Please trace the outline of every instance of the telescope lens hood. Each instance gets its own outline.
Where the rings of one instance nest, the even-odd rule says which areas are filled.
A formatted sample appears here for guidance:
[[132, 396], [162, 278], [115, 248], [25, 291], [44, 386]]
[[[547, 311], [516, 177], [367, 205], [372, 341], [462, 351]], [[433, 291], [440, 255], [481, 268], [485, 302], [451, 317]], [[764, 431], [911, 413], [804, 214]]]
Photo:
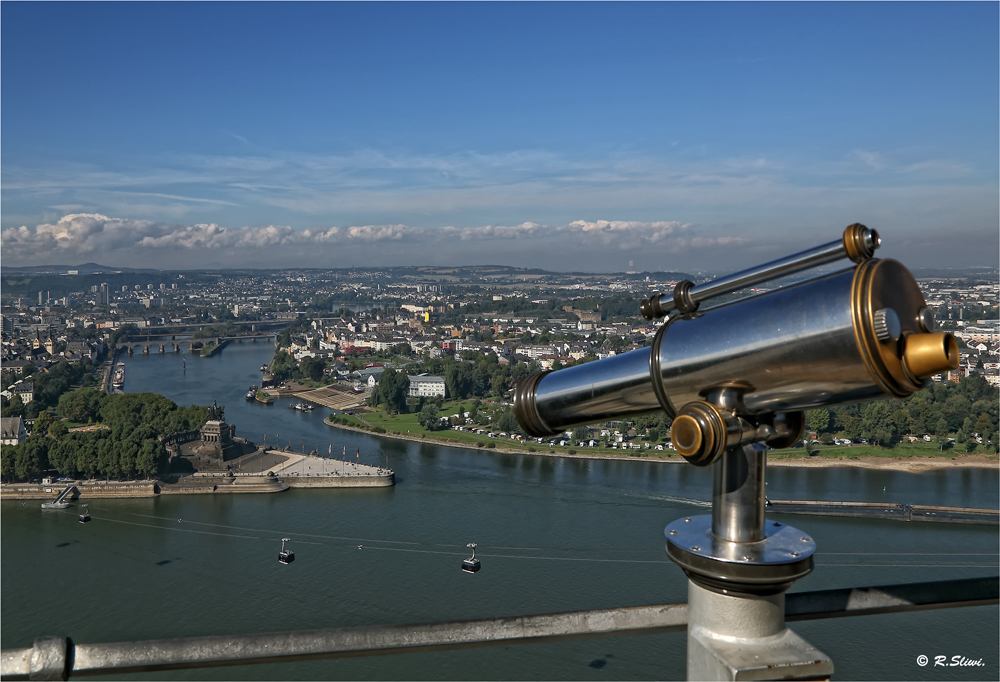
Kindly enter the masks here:
[[518, 383], [514, 392], [514, 403], [513, 408], [516, 419], [523, 430], [532, 437], [541, 438], [552, 436], [560, 432], [552, 429], [542, 419], [538, 411], [536, 401], [536, 395], [538, 383], [553, 370], [546, 370], [528, 376]]

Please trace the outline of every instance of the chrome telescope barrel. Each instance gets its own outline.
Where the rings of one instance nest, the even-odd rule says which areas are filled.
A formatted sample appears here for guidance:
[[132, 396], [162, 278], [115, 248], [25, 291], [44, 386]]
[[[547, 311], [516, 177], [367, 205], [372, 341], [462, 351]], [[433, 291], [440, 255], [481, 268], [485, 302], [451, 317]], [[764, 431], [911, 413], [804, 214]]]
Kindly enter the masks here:
[[877, 232], [860, 224], [853, 224], [846, 229], [841, 239], [780, 259], [735, 273], [718, 279], [696, 285], [688, 281], [679, 283], [672, 294], [659, 294], [641, 302], [640, 311], [645, 318], [650, 320], [664, 317], [676, 310], [686, 314], [695, 311], [701, 302], [775, 279], [797, 273], [847, 257], [857, 263], [870, 259], [882, 242]]
[[553, 436], [575, 425], [622, 419], [660, 410], [673, 417], [687, 406], [707, 399], [725, 388], [739, 395], [738, 405], [725, 408], [742, 416], [767, 415], [886, 397], [903, 398], [920, 389], [927, 378], [958, 365], [958, 346], [950, 334], [932, 332], [933, 319], [915, 280], [897, 261], [869, 259], [855, 267], [666, 321], [656, 333], [652, 346], [602, 360], [525, 378], [515, 391], [514, 412], [522, 428], [533, 437]]

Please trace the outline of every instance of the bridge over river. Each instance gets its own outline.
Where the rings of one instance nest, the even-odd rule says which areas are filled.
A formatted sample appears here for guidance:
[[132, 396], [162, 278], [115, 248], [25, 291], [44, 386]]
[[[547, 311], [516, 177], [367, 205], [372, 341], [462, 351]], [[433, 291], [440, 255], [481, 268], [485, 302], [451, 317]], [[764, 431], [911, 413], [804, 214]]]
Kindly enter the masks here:
[[242, 343], [247, 342], [256, 343], [260, 341], [266, 342], [276, 338], [278, 333], [270, 332], [263, 332], [257, 333], [251, 332], [243, 335], [192, 338], [182, 334], [172, 335], [164, 335], [130, 336], [126, 340], [118, 342], [120, 346], [125, 348], [130, 356], [140, 349], [143, 354], [149, 354], [152, 348], [161, 353], [165, 353], [169, 347], [170, 352], [178, 353], [183, 350], [193, 353], [199, 353], [205, 349], [215, 346], [224, 346], [229, 343], [234, 342]]

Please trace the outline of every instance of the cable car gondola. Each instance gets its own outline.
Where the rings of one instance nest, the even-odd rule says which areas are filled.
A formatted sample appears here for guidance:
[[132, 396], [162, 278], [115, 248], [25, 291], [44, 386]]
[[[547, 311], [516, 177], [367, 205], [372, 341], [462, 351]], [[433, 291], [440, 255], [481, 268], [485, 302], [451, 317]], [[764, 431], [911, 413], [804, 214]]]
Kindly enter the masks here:
[[472, 549], [472, 556], [462, 561], [462, 572], [475, 573], [481, 569], [480, 560], [475, 557], [475, 550], [477, 546], [477, 543], [469, 543], [466, 545]]
[[285, 543], [289, 541], [289, 538], [282, 538], [282, 545], [278, 560], [283, 564], [288, 564], [294, 561], [295, 557], [293, 551], [285, 549]]
[[89, 506], [85, 504], [84, 506], [84, 512], [78, 516], [79, 523], [83, 524], [91, 521], [91, 517], [89, 513]]

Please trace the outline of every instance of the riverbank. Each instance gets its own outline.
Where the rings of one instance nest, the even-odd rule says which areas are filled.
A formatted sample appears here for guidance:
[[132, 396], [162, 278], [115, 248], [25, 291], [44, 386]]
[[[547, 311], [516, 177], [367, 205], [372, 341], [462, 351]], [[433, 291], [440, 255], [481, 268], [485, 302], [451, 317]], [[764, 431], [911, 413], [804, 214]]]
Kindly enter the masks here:
[[293, 488], [334, 488], [387, 487], [395, 485], [394, 471], [386, 468], [314, 456], [274, 451], [283, 456], [280, 462], [260, 472], [215, 472], [197, 473], [154, 480], [126, 481], [65, 481], [47, 484], [33, 483], [0, 484], [0, 500], [52, 500], [67, 487], [73, 488], [68, 501], [125, 498], [152, 498], [164, 495], [243, 494], [281, 492]]
[[[897, 458], [875, 456], [839, 457], [790, 457], [777, 450], [768, 460], [768, 466], [821, 468], [830, 467], [848, 467], [915, 472], [954, 468], [985, 468], [1000, 469], [1000, 456], [986, 454], [956, 455], [952, 457], [906, 456]], [[494, 452], [535, 456], [617, 461], [650, 461], [666, 463], [685, 463], [684, 458], [677, 454], [642, 451], [641, 456], [621, 456], [605, 452], [587, 453], [575, 448], [572, 453], [568, 451], [543, 451], [526, 447], [513, 447], [493, 441], [494, 447], [479, 446], [431, 436], [425, 434], [395, 433], [387, 430], [383, 432], [331, 422], [328, 417], [323, 419], [324, 424], [331, 427], [372, 436], [471, 450], [481, 449]]]
[[784, 459], [769, 456], [768, 466], [817, 468], [838, 467], [842, 466], [881, 470], [894, 470], [914, 473], [933, 470], [957, 468], [977, 468], [1000, 469], [1000, 459], [995, 455], [978, 453], [969, 455], [943, 456], [938, 457], [924, 456], [905, 456], [898, 458], [872, 456], [848, 457], [819, 457]]

